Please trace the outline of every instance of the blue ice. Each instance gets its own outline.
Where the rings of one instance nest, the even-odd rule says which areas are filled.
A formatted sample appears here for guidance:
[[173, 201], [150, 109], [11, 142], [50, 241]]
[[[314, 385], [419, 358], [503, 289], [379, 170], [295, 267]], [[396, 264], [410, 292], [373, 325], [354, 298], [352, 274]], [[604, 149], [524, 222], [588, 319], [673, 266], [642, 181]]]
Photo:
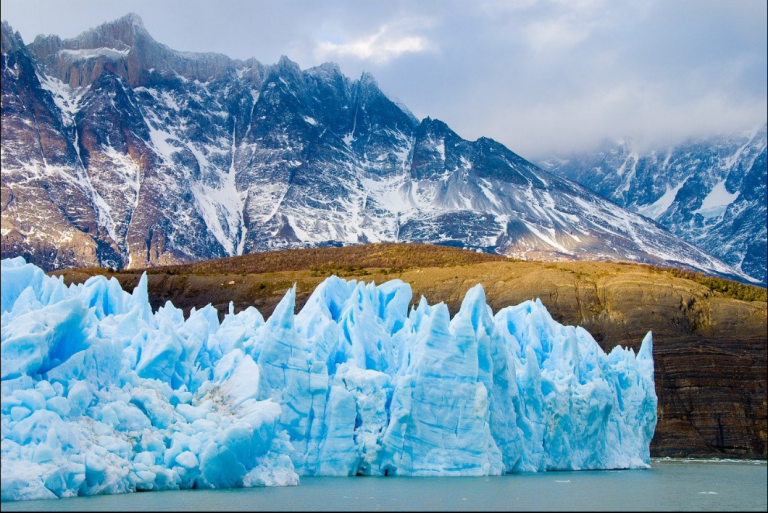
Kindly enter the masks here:
[[617, 346], [607, 355], [584, 328], [559, 325], [538, 299], [492, 313], [480, 284], [467, 292], [459, 312], [452, 319], [445, 304], [429, 305], [423, 297], [413, 308], [411, 286], [397, 279], [378, 285], [330, 277], [318, 286], [299, 313], [295, 313], [296, 289], [289, 290], [266, 322], [253, 306], [235, 314], [231, 305], [222, 322], [211, 305], [185, 315], [169, 302], [154, 313], [149, 304], [145, 274], [132, 294], [123, 291], [115, 278], [93, 277], [84, 284], [70, 286], [19, 258], [2, 261], [2, 466], [2, 501], [168, 489], [297, 485], [301, 476], [399, 475], [404, 476], [480, 476], [553, 470], [648, 468], [649, 446], [657, 420], [651, 333], [646, 336], [638, 353]]

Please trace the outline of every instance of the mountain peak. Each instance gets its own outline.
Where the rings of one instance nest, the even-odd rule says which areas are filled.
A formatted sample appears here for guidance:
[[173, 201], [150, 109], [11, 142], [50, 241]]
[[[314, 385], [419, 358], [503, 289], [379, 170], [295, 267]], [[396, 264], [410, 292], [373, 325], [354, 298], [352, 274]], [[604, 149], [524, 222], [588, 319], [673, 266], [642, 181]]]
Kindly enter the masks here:
[[298, 80], [301, 76], [301, 69], [299, 65], [284, 55], [281, 55], [280, 59], [275, 65], [271, 67], [271, 72], [276, 76], [291, 80]]
[[133, 12], [129, 12], [129, 13], [110, 22], [106, 22], [91, 30], [100, 31], [102, 32], [112, 30], [115, 28], [126, 29], [128, 32], [148, 34], [144, 25], [143, 19], [137, 14]]
[[360, 80], [361, 85], [378, 87], [377, 81], [371, 73], [364, 70], [361, 75]]
[[443, 135], [450, 132], [453, 132], [447, 124], [440, 120], [436, 118], [432, 118], [428, 116], [421, 121], [418, 130], [424, 131], [424, 133], [439, 134]]
[[144, 24], [142, 19], [137, 13], [131, 12], [115, 21], [123, 23], [127, 23], [138, 29], [145, 30]]
[[10, 24], [7, 20], [3, 20], [2, 23], [2, 33], [5, 34], [13, 34], [14, 32], [11, 25]]
[[330, 76], [335, 76], [342, 75], [341, 69], [337, 63], [333, 62], [326, 62], [316, 66], [308, 69], [309, 72], [315, 75]]
[[176, 51], [158, 42], [148, 33], [140, 16], [132, 12], [117, 19], [87, 30], [74, 38], [62, 40], [56, 36], [40, 36], [28, 47], [39, 63], [58, 78], [73, 87], [88, 85], [95, 80], [102, 69], [112, 69], [133, 87], [148, 84], [149, 70], [170, 71], [186, 78], [204, 82], [215, 76], [223, 76], [233, 65], [233, 61], [224, 55], [211, 53], [199, 53]]
[[14, 31], [8, 21], [4, 20], [2, 22], [2, 53], [7, 53], [18, 49], [23, 46], [23, 42], [19, 33]]
[[291, 75], [300, 74], [301, 70], [300, 66], [285, 55], [281, 55], [281, 56], [278, 62], [275, 66], [275, 69], [279, 75], [283, 75], [287, 74]]
[[110, 48], [118, 50], [124, 50], [133, 47], [139, 38], [144, 37], [152, 39], [146, 30], [142, 19], [138, 14], [131, 12], [122, 17], [112, 21], [104, 23], [96, 27], [82, 33], [74, 39], [79, 45], [81, 49]]
[[277, 67], [280, 69], [296, 69], [296, 68], [300, 69], [297, 63], [293, 61], [285, 55], [281, 55], [280, 59], [278, 60]]

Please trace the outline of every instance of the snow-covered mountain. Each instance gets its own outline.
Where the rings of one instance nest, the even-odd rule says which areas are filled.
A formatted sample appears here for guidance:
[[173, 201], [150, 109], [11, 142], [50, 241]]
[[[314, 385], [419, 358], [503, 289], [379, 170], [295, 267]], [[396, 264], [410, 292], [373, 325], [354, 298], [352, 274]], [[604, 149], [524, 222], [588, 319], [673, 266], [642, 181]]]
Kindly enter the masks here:
[[387, 98], [368, 73], [355, 80], [345, 77], [334, 63], [303, 70], [284, 56], [275, 66], [230, 59], [224, 55], [177, 52], [151, 39], [138, 16], [131, 14], [67, 40], [40, 36], [27, 46], [5, 21], [2, 30], [2, 257], [21, 256], [47, 269], [69, 266], [139, 267], [220, 257], [270, 249], [383, 241], [413, 241], [456, 245], [523, 258], [628, 260], [684, 266], [746, 280], [745, 275], [681, 240], [655, 224], [571, 182], [542, 170], [491, 139], [464, 140], [438, 119], [418, 120], [406, 109]]
[[751, 131], [696, 140], [658, 150], [636, 151], [631, 142], [607, 143], [596, 152], [549, 159], [541, 164], [544, 168], [581, 184], [624, 207], [654, 220], [681, 238], [718, 257], [736, 268], [766, 284], [768, 262], [766, 196], [768, 173], [766, 150], [768, 140], [765, 124]]

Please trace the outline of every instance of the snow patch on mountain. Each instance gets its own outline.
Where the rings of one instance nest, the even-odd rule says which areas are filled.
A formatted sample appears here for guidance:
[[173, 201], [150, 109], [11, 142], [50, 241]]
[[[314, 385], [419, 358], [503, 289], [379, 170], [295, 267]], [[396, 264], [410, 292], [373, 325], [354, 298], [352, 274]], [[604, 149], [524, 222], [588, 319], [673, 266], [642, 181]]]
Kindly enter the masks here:
[[692, 212], [695, 214], [699, 214], [708, 219], [721, 216], [729, 205], [733, 203], [738, 197], [740, 192], [731, 193], [726, 190], [726, 180], [719, 181], [704, 199], [700, 207]]
[[687, 179], [687, 178], [672, 188], [667, 188], [667, 190], [660, 198], [650, 205], [640, 206], [637, 208], [637, 212], [652, 219], [656, 220], [667, 211], [674, 201], [678, 192], [684, 185]]

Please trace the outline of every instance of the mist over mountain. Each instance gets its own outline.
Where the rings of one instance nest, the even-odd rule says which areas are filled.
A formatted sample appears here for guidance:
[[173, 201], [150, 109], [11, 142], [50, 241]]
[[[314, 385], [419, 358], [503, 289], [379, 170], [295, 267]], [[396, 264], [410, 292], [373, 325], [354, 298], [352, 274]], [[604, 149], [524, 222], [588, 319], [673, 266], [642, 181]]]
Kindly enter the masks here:
[[577, 182], [628, 209], [654, 220], [671, 232], [766, 284], [768, 262], [766, 229], [768, 218], [766, 211], [768, 170], [766, 151], [768, 140], [765, 124], [753, 131], [693, 140], [666, 148], [643, 151], [635, 150], [631, 142], [607, 143], [597, 151], [549, 159], [541, 164], [544, 168]]
[[188, 262], [280, 248], [340, 245], [382, 241], [423, 242], [457, 246], [521, 258], [624, 260], [682, 266], [748, 281], [751, 267], [738, 269], [679, 239], [649, 219], [629, 211], [568, 180], [543, 170], [491, 139], [465, 140], [436, 118], [416, 119], [405, 107], [389, 99], [367, 72], [352, 80], [331, 63], [304, 70], [284, 56], [274, 65], [231, 59], [221, 54], [178, 52], [152, 39], [137, 14], [131, 14], [70, 39], [41, 35], [27, 46], [5, 21], [2, 27], [2, 257], [22, 256], [46, 269], [79, 266], [139, 267]]

